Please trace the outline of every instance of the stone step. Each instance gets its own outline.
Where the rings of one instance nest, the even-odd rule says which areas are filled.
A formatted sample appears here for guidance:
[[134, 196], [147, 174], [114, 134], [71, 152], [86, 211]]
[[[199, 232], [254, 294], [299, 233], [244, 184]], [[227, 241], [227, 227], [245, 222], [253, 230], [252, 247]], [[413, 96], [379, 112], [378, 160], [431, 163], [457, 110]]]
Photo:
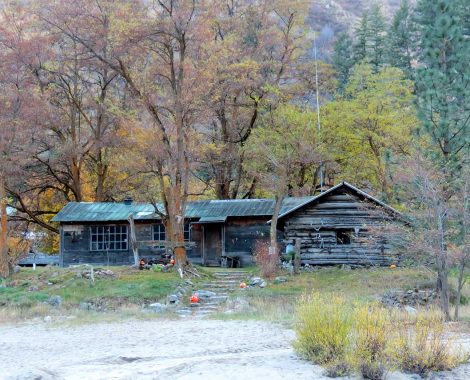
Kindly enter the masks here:
[[[202, 287], [207, 288], [227, 288], [227, 284], [212, 283], [210, 282], [208, 283], [206, 283], [202, 284]], [[238, 284], [232, 284], [234, 285], [229, 287], [238, 287]], [[229, 285], [231, 285], [230, 283]]]
[[249, 274], [246, 272], [214, 272], [213, 275], [217, 277], [225, 277], [229, 276], [238, 277], [249, 277]]

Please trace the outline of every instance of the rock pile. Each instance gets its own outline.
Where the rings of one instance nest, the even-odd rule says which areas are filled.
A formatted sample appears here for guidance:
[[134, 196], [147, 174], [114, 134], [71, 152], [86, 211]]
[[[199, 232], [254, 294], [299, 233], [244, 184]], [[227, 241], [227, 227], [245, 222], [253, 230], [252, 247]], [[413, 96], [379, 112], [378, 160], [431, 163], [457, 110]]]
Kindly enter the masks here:
[[[102, 269], [98, 268], [93, 270], [93, 275], [95, 278], [102, 277], [100, 278], [107, 277], [113, 277], [115, 276], [114, 272], [110, 270]], [[79, 278], [83, 278], [90, 279], [91, 277], [91, 270], [89, 269], [84, 269], [76, 273], [76, 277]]]
[[430, 304], [436, 300], [437, 296], [436, 291], [431, 289], [419, 290], [421, 289], [412, 289], [414, 290], [402, 291], [392, 291], [388, 292], [382, 296], [380, 300], [382, 304], [393, 307], [416, 306], [425, 306]]

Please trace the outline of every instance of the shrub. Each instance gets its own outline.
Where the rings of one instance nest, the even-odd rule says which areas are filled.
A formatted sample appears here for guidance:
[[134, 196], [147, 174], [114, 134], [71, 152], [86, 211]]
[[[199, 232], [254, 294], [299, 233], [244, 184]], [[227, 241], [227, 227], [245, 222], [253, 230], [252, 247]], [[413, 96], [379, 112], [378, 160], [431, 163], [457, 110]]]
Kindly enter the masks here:
[[389, 315], [385, 309], [378, 304], [374, 303], [356, 307], [354, 314], [354, 347], [351, 354], [351, 359], [355, 365], [366, 379], [378, 380], [382, 378], [385, 372], [386, 352], [387, 340], [390, 321]]
[[337, 296], [315, 294], [301, 298], [297, 308], [296, 341], [293, 346], [299, 354], [308, 360], [327, 366], [326, 374], [331, 377], [344, 376], [353, 368], [360, 372], [365, 379], [378, 380], [385, 378], [387, 369], [391, 367], [422, 375], [432, 371], [448, 370], [458, 365], [465, 357], [452, 349], [452, 338], [445, 329], [445, 322], [441, 312], [430, 310], [419, 311], [415, 314], [400, 312], [392, 312], [376, 303], [353, 306], [342, 298]]
[[254, 258], [257, 264], [261, 271], [261, 275], [266, 278], [270, 278], [274, 277], [278, 269], [279, 263], [279, 252], [275, 252], [270, 254], [269, 250], [270, 246], [270, 242], [265, 240], [259, 240], [255, 242], [254, 254]]
[[350, 365], [347, 361], [342, 361], [338, 362], [335, 362], [331, 364], [326, 367], [325, 375], [332, 378], [349, 376], [348, 375], [352, 372], [352, 369]]
[[389, 345], [390, 355], [400, 369], [410, 373], [425, 374], [431, 371], [438, 371], [447, 370], [457, 366], [463, 357], [451, 349], [452, 338], [446, 333], [443, 315], [439, 312], [435, 311], [421, 311], [413, 315], [409, 314], [400, 318], [394, 318], [394, 336]]
[[352, 327], [352, 317], [351, 308], [342, 298], [335, 296], [325, 296], [317, 293], [310, 296], [306, 296], [302, 298], [297, 309], [298, 322], [296, 326], [297, 340], [294, 345], [298, 353], [305, 358], [319, 364], [344, 361], [346, 356], [347, 350], [350, 346], [350, 339]]

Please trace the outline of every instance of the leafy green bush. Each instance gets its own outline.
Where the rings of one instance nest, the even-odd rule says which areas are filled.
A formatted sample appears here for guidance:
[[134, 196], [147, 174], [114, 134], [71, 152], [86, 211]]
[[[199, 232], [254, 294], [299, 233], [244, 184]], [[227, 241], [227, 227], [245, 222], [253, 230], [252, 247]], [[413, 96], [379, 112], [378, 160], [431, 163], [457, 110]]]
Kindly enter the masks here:
[[317, 293], [310, 296], [303, 297], [297, 310], [298, 322], [296, 326], [297, 340], [295, 343], [295, 348], [300, 355], [307, 359], [319, 364], [344, 361], [350, 342], [351, 331], [353, 326], [352, 311], [351, 307], [341, 297], [333, 296], [327, 296]]

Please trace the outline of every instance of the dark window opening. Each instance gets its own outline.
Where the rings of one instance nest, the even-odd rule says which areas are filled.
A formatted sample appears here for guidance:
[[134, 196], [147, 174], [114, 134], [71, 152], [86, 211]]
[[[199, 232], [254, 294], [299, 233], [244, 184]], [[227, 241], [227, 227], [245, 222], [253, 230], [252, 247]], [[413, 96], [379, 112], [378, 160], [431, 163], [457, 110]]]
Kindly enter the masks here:
[[336, 243], [339, 244], [343, 245], [347, 245], [351, 244], [351, 242], [352, 230], [342, 229], [336, 231]]

